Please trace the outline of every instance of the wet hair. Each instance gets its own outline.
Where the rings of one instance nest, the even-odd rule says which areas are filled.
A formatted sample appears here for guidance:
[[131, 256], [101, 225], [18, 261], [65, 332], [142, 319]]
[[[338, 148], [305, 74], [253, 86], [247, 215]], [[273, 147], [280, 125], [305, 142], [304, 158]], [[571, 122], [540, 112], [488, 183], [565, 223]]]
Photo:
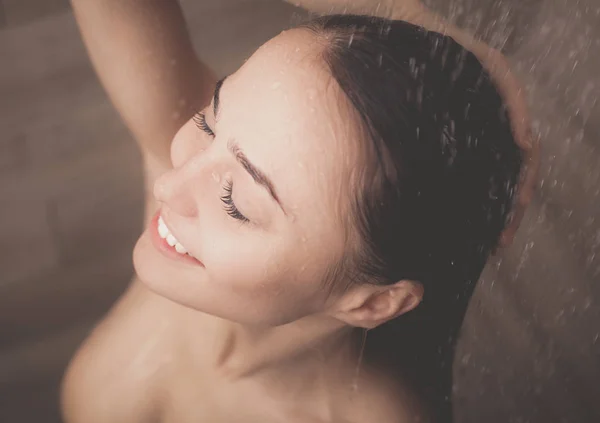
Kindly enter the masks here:
[[359, 241], [352, 251], [351, 265], [343, 271], [355, 283], [391, 284], [403, 279], [418, 281], [424, 286], [424, 299], [415, 309], [368, 332], [365, 348], [365, 359], [386, 363], [408, 380], [429, 406], [436, 422], [452, 422], [452, 367], [456, 342], [470, 298], [489, 255], [496, 245], [508, 219], [522, 162], [521, 153], [514, 140], [505, 105], [489, 75], [475, 56], [449, 37], [403, 21], [353, 15], [332, 15], [313, 19], [301, 27], [311, 30], [325, 43], [320, 57], [357, 115], [356, 127], [366, 152], [359, 188], [351, 200], [351, 220]]

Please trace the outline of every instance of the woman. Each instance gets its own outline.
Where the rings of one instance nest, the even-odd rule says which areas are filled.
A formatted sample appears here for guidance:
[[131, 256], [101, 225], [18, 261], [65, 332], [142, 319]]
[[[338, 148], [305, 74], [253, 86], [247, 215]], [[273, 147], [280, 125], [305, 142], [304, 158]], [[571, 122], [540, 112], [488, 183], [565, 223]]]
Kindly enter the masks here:
[[[194, 57], [180, 13], [174, 2], [89, 1], [74, 2], [77, 18], [92, 59], [115, 104], [142, 147], [152, 194], [148, 206], [147, 227], [133, 250], [137, 279], [74, 357], [64, 381], [63, 406], [67, 422], [329, 421], [376, 422], [450, 421], [451, 366], [455, 341], [472, 290], [490, 251], [495, 248], [508, 217], [522, 161], [517, 143], [523, 127], [510, 123], [496, 87], [475, 56], [448, 37], [405, 22], [349, 15], [325, 17], [285, 32], [263, 45], [237, 72], [216, 83], [210, 71]], [[512, 123], [521, 103], [513, 101]]]

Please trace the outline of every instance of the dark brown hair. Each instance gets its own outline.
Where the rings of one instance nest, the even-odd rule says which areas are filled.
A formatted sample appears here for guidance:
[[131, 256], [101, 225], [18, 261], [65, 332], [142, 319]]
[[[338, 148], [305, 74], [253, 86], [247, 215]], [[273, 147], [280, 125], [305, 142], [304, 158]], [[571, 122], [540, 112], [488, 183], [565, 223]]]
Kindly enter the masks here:
[[358, 117], [356, 125], [371, 153], [365, 160], [367, 178], [352, 200], [352, 222], [360, 241], [345, 275], [356, 283], [391, 284], [403, 279], [419, 281], [425, 288], [424, 300], [416, 309], [369, 332], [366, 342], [366, 358], [387, 363], [409, 380], [429, 404], [438, 421], [451, 422], [452, 366], [456, 341], [472, 293], [490, 252], [496, 245], [508, 218], [521, 165], [520, 151], [514, 140], [504, 104], [489, 76], [475, 56], [449, 37], [405, 22], [358, 15], [333, 15], [314, 19], [303, 25], [325, 41], [322, 58]]

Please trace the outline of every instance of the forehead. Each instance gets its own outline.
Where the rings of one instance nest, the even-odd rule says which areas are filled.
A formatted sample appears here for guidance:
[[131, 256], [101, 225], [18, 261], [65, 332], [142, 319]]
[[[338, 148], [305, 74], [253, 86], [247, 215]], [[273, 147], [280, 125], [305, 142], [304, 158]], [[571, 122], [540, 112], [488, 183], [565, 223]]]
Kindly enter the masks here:
[[333, 219], [339, 220], [339, 215], [344, 213], [347, 201], [349, 172], [356, 167], [357, 159], [356, 137], [350, 121], [352, 114], [339, 87], [324, 66], [320, 56], [323, 46], [310, 31], [295, 29], [283, 33], [266, 43], [234, 74], [229, 77], [223, 86], [221, 96], [222, 110], [217, 118], [223, 129], [236, 139], [251, 161], [271, 177], [285, 206], [300, 219], [308, 220], [311, 224]]

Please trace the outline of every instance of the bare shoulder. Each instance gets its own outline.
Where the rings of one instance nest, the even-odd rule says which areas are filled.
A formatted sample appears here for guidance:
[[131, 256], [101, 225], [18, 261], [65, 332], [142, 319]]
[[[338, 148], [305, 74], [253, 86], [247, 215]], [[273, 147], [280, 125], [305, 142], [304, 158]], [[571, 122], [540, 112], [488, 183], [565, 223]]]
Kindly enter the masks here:
[[130, 423], [151, 421], [158, 405], [159, 389], [166, 370], [165, 358], [168, 354], [168, 320], [160, 317], [159, 306], [146, 289], [134, 281], [128, 290], [112, 309], [108, 315], [93, 331], [80, 347], [69, 365], [62, 383], [61, 402], [65, 423], [125, 422]]
[[348, 412], [342, 421], [350, 423], [430, 423], [426, 410], [423, 404], [409, 386], [385, 373], [380, 371], [371, 371], [363, 375], [352, 400], [347, 405]]

